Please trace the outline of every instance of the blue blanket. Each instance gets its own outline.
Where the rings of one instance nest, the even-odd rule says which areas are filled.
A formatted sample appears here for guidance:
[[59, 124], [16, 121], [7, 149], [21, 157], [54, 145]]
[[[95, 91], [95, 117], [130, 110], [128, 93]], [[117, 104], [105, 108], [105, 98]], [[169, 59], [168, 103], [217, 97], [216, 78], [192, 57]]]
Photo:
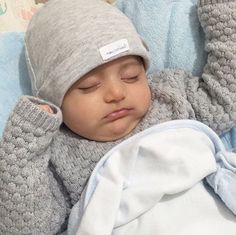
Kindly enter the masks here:
[[[68, 228], [68, 235], [93, 234], [99, 235], [112, 234], [174, 234], [198, 234], [236, 234], [236, 200], [235, 196], [236, 190], [236, 153], [227, 152], [218, 136], [207, 126], [199, 122], [191, 120], [175, 120], [154, 126], [129, 138], [112, 149], [99, 161], [91, 175], [88, 183], [79, 202], [72, 208]], [[203, 177], [213, 187], [214, 191], [234, 214], [230, 213], [218, 198], [202, 184]], [[172, 229], [167, 230], [170, 225]]]

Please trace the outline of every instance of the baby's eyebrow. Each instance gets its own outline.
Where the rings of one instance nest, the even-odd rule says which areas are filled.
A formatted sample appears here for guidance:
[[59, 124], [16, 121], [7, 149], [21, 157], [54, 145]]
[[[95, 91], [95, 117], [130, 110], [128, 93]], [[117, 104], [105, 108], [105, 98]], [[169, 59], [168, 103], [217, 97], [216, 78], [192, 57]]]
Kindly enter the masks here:
[[121, 66], [121, 69], [125, 69], [131, 66], [137, 66], [142, 64], [142, 61], [138, 59], [137, 60], [126, 62]]
[[93, 76], [94, 77], [88, 77], [83, 80], [80, 81], [80, 84], [88, 83], [92, 83], [98, 81], [98, 78]]

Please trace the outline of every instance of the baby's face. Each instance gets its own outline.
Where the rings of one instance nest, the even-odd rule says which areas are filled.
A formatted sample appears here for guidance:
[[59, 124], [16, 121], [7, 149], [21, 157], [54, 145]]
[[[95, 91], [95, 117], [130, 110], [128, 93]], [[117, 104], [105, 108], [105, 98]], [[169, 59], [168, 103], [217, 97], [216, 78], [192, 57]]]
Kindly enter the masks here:
[[73, 85], [65, 95], [62, 105], [62, 110], [64, 123], [74, 132], [88, 139], [99, 141], [109, 141], [116, 140], [125, 136], [132, 131], [147, 112], [150, 104], [151, 96], [149, 87], [142, 61], [138, 57], [132, 56], [126, 56], [105, 64], [94, 69], [84, 76]]

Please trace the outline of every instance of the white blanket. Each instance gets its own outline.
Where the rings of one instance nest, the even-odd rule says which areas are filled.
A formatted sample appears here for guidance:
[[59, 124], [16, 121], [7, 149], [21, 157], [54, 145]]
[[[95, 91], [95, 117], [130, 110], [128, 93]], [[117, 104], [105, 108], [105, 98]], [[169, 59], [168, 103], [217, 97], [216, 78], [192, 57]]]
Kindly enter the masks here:
[[68, 228], [68, 234], [85, 235], [136, 235], [140, 234], [181, 235], [232, 235], [236, 234], [236, 216], [232, 214], [218, 198], [203, 185], [202, 179], [216, 171], [217, 167], [215, 158], [216, 146], [221, 147], [221, 143], [214, 143], [214, 138], [199, 130], [198, 124], [187, 129], [180, 120], [176, 126], [163, 124], [151, 128], [127, 140], [114, 148], [101, 159], [90, 178], [89, 182], [80, 202], [73, 208]]

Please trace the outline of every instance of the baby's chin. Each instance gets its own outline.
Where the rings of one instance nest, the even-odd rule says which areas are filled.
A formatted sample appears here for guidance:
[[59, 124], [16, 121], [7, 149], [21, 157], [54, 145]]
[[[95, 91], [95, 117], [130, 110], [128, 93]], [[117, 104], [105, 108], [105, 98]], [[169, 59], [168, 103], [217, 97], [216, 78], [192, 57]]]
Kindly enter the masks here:
[[105, 142], [109, 142], [118, 140], [123, 138], [129, 135], [138, 124], [141, 120], [143, 117], [134, 118], [129, 116], [126, 116], [126, 117], [116, 120], [100, 124], [101, 125], [94, 126], [94, 128], [82, 129], [69, 127], [69, 129], [73, 131], [76, 134], [84, 138], [92, 141]]
[[110, 128], [102, 133], [102, 135], [98, 135], [93, 137], [94, 138], [89, 138], [96, 141], [105, 142], [115, 141], [123, 138], [129, 135], [132, 131], [137, 125], [139, 123], [138, 121], [133, 123], [131, 124], [133, 125], [114, 125]]

